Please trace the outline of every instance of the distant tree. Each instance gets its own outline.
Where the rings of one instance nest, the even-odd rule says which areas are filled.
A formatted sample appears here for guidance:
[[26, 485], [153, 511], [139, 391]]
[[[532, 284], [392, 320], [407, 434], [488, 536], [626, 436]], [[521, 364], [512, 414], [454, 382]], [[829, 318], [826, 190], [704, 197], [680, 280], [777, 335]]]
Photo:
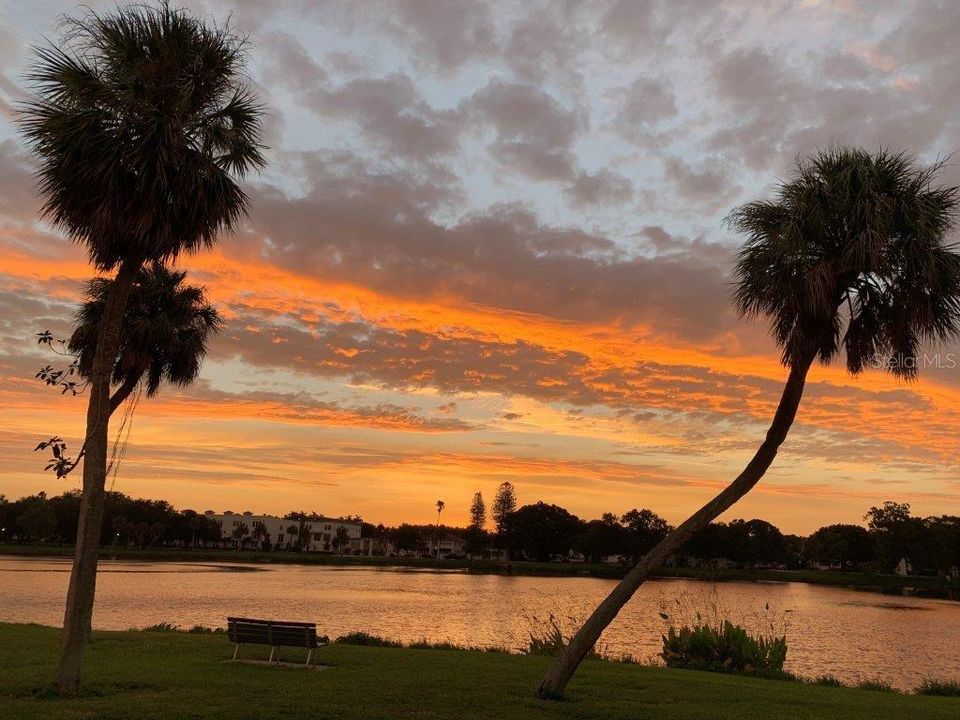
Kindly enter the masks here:
[[32, 499], [23, 510], [17, 519], [16, 522], [27, 538], [37, 541], [47, 540], [53, 536], [56, 530], [57, 518], [44, 493], [40, 493]]
[[436, 505], [438, 519], [437, 520], [437, 526], [436, 535], [437, 539], [436, 544], [436, 555], [439, 560], [440, 556], [441, 528], [440, 521], [441, 513], [445, 507], [445, 502], [442, 500], [437, 500]]
[[807, 560], [826, 565], [837, 564], [844, 568], [848, 563], [858, 565], [870, 562], [874, 555], [873, 539], [869, 531], [861, 526], [849, 524], [836, 524], [820, 528], [808, 537], [804, 546], [804, 555]]
[[731, 522], [727, 527], [730, 538], [729, 545], [734, 548], [731, 554], [731, 558], [741, 563], [750, 565], [775, 563], [783, 560], [786, 551], [783, 533], [769, 522], [757, 519], [747, 520], [738, 519]]
[[495, 527], [497, 544], [502, 550], [506, 550], [508, 554], [513, 555], [509, 535], [508, 518], [517, 508], [517, 500], [514, 486], [509, 482], [503, 482], [498, 488], [492, 509], [492, 515]]
[[617, 516], [611, 513], [604, 513], [600, 519], [590, 521], [586, 523], [578, 543], [578, 548], [590, 562], [600, 562], [608, 556], [628, 554], [626, 535], [626, 531]]
[[339, 551], [348, 548], [350, 539], [347, 529], [342, 525], [338, 527], [332, 541], [332, 546], [335, 551]]
[[422, 534], [419, 528], [408, 524], [402, 524], [392, 531], [392, 541], [397, 550], [404, 552], [411, 552], [418, 553], [423, 551], [426, 547]]
[[511, 513], [507, 519], [508, 530], [516, 548], [529, 558], [540, 561], [549, 561], [556, 556], [566, 556], [575, 545], [582, 532], [583, 524], [581, 520], [560, 506], [538, 502], [531, 505], [526, 505]]
[[133, 528], [134, 536], [140, 549], [143, 549], [147, 544], [150, 538], [151, 524], [145, 521], [139, 521]]
[[629, 556], [632, 562], [636, 563], [665, 537], [671, 528], [667, 522], [653, 511], [646, 509], [633, 509], [623, 515], [621, 521], [625, 529], [624, 538], [625, 542], [624, 553]]
[[910, 504], [887, 501], [881, 507], [871, 507], [865, 516], [869, 530], [874, 539], [875, 556], [880, 566], [888, 571], [896, 566], [901, 558], [907, 558], [917, 570], [930, 561], [923, 543], [926, 528], [922, 520], [911, 515]]
[[242, 549], [245, 539], [250, 535], [250, 529], [245, 522], [240, 521], [234, 529], [232, 533], [232, 536], [236, 542], [238, 548]]
[[934, 568], [941, 575], [960, 567], [960, 517], [943, 515], [943, 516], [925, 518], [924, 523], [927, 529], [926, 540], [928, 548], [928, 556]]
[[296, 547], [299, 545], [298, 541], [291, 540], [290, 538], [298, 538], [299, 534], [299, 526], [291, 524], [286, 528], [286, 532], [288, 537], [287, 544], [288, 548], [291, 546]]
[[265, 524], [261, 521], [253, 521], [251, 534], [256, 544], [258, 544], [262, 550], [268, 538], [268, 533]]
[[150, 527], [150, 533], [151, 543], [158, 545], [163, 543], [168, 531], [168, 527], [165, 523], [159, 522], [155, 522]]
[[465, 548], [467, 553], [472, 554], [477, 554], [483, 551], [489, 542], [485, 528], [486, 524], [486, 505], [481, 492], [477, 491], [474, 495], [471, 503], [470, 510], [471, 522], [467, 529], [465, 537]]

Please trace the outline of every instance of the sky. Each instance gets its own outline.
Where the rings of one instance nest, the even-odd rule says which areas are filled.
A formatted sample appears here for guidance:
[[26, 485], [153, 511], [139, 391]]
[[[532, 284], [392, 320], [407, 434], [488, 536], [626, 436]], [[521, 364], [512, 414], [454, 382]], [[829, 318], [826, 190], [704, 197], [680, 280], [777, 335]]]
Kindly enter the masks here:
[[[543, 499], [586, 518], [648, 506], [676, 524], [739, 473], [766, 432], [786, 374], [763, 322], [739, 319], [731, 304], [730, 275], [739, 239], [723, 222], [736, 204], [770, 195], [798, 156], [840, 143], [908, 151], [924, 164], [952, 154], [960, 144], [960, 14], [951, 2], [515, 2], [433, 1], [272, 3], [211, 1], [186, 6], [249, 34], [250, 76], [267, 108], [268, 167], [246, 185], [252, 201], [249, 220], [212, 250], [178, 262], [205, 289], [227, 320], [194, 387], [162, 392], [137, 406], [113, 489], [200, 510], [356, 514], [373, 522], [430, 522], [438, 497], [446, 501], [445, 522], [465, 524], [474, 491], [490, 500], [501, 481], [514, 482], [521, 504]], [[859, 522], [868, 508], [890, 498], [911, 503], [916, 514], [960, 513], [960, 348], [931, 348], [919, 381], [906, 385], [875, 369], [853, 378], [840, 365], [813, 368], [796, 424], [761, 486], [723, 517], [763, 517], [792, 533], [836, 522]], [[68, 336], [76, 303], [93, 272], [82, 249], [38, 220], [31, 164], [13, 123], [33, 45], [56, 39], [58, 16], [83, 12], [73, 2], [0, 0], [0, 492], [10, 497], [76, 488], [80, 480], [46, 474], [35, 443], [58, 434], [75, 450], [82, 438], [85, 397], [64, 397], [33, 379], [36, 369], [57, 359], [36, 344], [35, 332]], [[941, 178], [960, 185], [960, 165], [949, 161]]]

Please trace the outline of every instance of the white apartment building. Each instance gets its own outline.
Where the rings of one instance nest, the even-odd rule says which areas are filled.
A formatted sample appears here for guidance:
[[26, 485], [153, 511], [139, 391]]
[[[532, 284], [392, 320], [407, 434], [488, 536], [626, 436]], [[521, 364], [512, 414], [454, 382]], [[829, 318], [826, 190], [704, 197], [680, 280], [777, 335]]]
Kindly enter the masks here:
[[[256, 515], [250, 512], [238, 514], [228, 511], [221, 514], [210, 512], [205, 513], [206, 517], [220, 523], [222, 542], [249, 547], [259, 547], [263, 541], [269, 542], [273, 547], [282, 548], [296, 545], [300, 537], [301, 526], [309, 540], [303, 543], [304, 549], [309, 552], [348, 552], [361, 541], [361, 524], [358, 522], [320, 517], [307, 519], [303, 521], [268, 515]], [[340, 528], [344, 528], [346, 535], [344, 545], [338, 547], [336, 540]], [[238, 532], [238, 528], [246, 529]]]

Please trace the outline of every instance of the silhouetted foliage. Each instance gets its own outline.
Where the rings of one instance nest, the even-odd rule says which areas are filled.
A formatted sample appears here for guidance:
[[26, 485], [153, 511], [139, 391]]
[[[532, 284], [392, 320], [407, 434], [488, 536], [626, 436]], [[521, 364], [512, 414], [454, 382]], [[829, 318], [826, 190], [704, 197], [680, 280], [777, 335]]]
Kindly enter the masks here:
[[540, 502], [524, 506], [507, 516], [506, 525], [512, 542], [529, 560], [548, 561], [555, 557], [567, 555], [577, 542], [582, 526], [582, 521], [578, 518], [559, 506]]

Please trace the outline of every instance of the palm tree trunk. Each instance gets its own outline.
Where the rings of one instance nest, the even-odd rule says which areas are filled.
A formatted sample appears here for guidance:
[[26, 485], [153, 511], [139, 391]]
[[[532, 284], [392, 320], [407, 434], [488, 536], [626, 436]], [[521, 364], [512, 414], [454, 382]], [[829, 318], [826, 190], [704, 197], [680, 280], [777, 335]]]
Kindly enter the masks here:
[[127, 259], [121, 265], [114, 280], [104, 311], [91, 372], [86, 431], [84, 446], [83, 482], [74, 562], [70, 580], [64, 617], [60, 663], [57, 682], [61, 695], [74, 695], [79, 687], [82, 658], [90, 633], [97, 572], [97, 556], [100, 542], [106, 473], [109, 417], [112, 411], [110, 396], [111, 375], [119, 345], [123, 315], [134, 280], [141, 264], [139, 260]]
[[771, 465], [794, 420], [802, 395], [807, 374], [814, 358], [810, 356], [793, 364], [776, 412], [765, 439], [750, 462], [739, 476], [720, 493], [658, 543], [620, 582], [610, 594], [598, 607], [551, 666], [537, 690], [537, 695], [544, 698], [559, 698], [576, 669], [604, 631], [651, 573], [700, 530], [732, 506], [753, 488]]

